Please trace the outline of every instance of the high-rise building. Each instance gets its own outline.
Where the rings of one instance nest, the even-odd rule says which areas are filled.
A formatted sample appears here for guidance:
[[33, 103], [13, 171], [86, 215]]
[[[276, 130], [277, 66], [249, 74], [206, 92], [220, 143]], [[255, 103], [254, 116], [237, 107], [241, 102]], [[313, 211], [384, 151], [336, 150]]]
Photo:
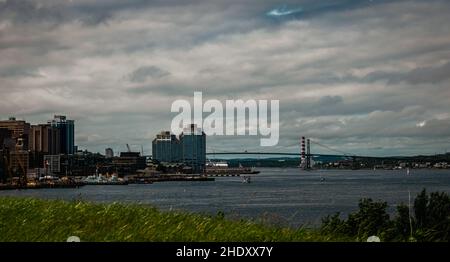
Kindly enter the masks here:
[[156, 137], [152, 142], [152, 158], [160, 162], [179, 163], [183, 163], [186, 167], [190, 167], [193, 173], [203, 173], [206, 162], [206, 136], [204, 132], [193, 123], [186, 128], [185, 127], [177, 140], [176, 135], [170, 133], [170, 131], [163, 131], [159, 134]]
[[16, 120], [16, 118], [10, 116], [9, 120], [6, 120], [0, 121], [0, 128], [4, 128], [10, 130], [11, 132], [11, 137], [15, 142], [15, 148], [12, 150], [28, 150], [28, 142], [29, 138], [30, 124], [22, 120]]
[[30, 130], [29, 141], [29, 149], [34, 152], [40, 152], [52, 155], [56, 155], [61, 153], [60, 134], [60, 128], [54, 127], [49, 124], [41, 124], [39, 125], [32, 125]]
[[12, 140], [12, 133], [9, 129], [5, 128], [0, 128], [0, 149], [7, 148], [8, 148], [8, 139]]
[[108, 158], [112, 158], [114, 157], [114, 153], [112, 148], [106, 148], [105, 151], [105, 157]]
[[185, 128], [180, 136], [180, 140], [182, 148], [182, 162], [186, 165], [191, 167], [194, 173], [203, 173], [205, 168], [206, 160], [206, 136], [204, 132], [194, 124], [192, 124]]
[[74, 124], [74, 120], [68, 120], [67, 121], [66, 116], [59, 115], [55, 115], [53, 120], [49, 121], [49, 123], [53, 127], [55, 127], [59, 129], [60, 135], [60, 141], [61, 153], [64, 154], [74, 154], [75, 149]]
[[152, 142], [152, 155], [153, 159], [162, 162], [180, 162], [182, 154], [181, 151], [181, 146], [180, 142], [175, 135], [171, 134], [170, 131], [162, 131], [159, 135], [158, 133], [156, 137]]

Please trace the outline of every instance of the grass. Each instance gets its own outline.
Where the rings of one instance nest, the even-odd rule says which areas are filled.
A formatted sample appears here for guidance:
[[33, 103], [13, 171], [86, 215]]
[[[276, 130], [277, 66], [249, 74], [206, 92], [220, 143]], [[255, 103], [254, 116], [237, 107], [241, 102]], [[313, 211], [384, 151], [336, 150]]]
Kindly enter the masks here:
[[320, 234], [317, 230], [300, 228], [296, 229], [266, 225], [244, 220], [229, 220], [219, 216], [209, 216], [184, 212], [164, 212], [152, 207], [138, 205], [110, 204], [97, 204], [86, 202], [69, 202], [57, 200], [44, 200], [32, 198], [0, 197], [0, 241], [18, 241], [61, 242], [74, 235], [79, 237], [83, 241], [169, 241], [174, 242], [237, 241], [255, 241], [259, 242], [274, 241], [288, 242], [293, 241], [349, 241], [336, 236]]

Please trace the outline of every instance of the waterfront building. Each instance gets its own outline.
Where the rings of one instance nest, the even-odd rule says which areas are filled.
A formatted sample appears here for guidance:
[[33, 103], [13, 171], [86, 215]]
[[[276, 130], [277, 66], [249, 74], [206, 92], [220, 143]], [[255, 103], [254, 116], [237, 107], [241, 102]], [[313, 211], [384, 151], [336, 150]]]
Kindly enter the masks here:
[[75, 150], [75, 146], [74, 127], [74, 120], [70, 120], [66, 119], [66, 116], [59, 115], [55, 115], [53, 120], [50, 120], [48, 123], [53, 127], [55, 127], [59, 129], [60, 135], [60, 141], [61, 153], [64, 154], [74, 154]]
[[171, 163], [180, 162], [182, 154], [181, 151], [181, 147], [179, 139], [177, 139], [176, 135], [171, 134], [170, 131], [163, 131], [159, 134], [157, 134], [156, 138], [152, 142], [152, 155], [153, 159], [162, 162], [167, 162]]
[[38, 152], [52, 155], [56, 155], [61, 153], [60, 134], [60, 129], [52, 126], [49, 124], [41, 124], [37, 125], [32, 125], [30, 130], [29, 141], [29, 150], [33, 152]]
[[[80, 176], [95, 175], [96, 171], [103, 172], [103, 169], [107, 169], [111, 167], [111, 162], [111, 160], [107, 160], [103, 155], [97, 153], [93, 153], [86, 151], [80, 151], [75, 154], [71, 155], [60, 155], [60, 174], [66, 174], [70, 176]], [[57, 173], [54, 170], [53, 173]]]
[[10, 149], [13, 150], [28, 150], [29, 133], [30, 129], [30, 124], [22, 120], [16, 120], [16, 118], [12, 117], [11, 117], [7, 120], [0, 121], [0, 128], [7, 129], [11, 132], [11, 138], [14, 140], [15, 144], [15, 148]]
[[182, 162], [186, 165], [192, 168], [192, 173], [203, 173], [205, 169], [206, 159], [206, 136], [204, 132], [194, 124], [192, 124], [185, 128], [180, 136], [180, 141], [182, 149]]
[[206, 136], [204, 132], [194, 124], [192, 124], [185, 128], [177, 140], [176, 135], [170, 133], [170, 131], [163, 131], [157, 135], [155, 139], [152, 142], [152, 157], [153, 159], [163, 163], [180, 163], [184, 164], [186, 173], [204, 173], [206, 162]]
[[146, 157], [142, 156], [141, 156], [139, 152], [120, 152], [120, 156], [118, 157], [114, 157], [112, 160], [112, 164], [115, 170], [121, 175], [128, 175], [135, 174], [137, 170], [145, 169], [147, 166]]
[[59, 155], [45, 155], [44, 158], [44, 167], [48, 175], [49, 174], [55, 174], [60, 173], [61, 169], [61, 156]]

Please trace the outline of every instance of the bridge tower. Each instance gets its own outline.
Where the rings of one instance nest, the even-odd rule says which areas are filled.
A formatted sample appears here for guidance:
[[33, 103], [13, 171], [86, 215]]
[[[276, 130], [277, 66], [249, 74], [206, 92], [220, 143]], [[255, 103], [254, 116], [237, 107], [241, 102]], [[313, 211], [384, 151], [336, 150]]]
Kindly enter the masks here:
[[300, 167], [303, 169], [305, 169], [306, 163], [306, 157], [305, 142], [305, 138], [303, 135], [301, 138], [301, 156]]
[[311, 169], [311, 159], [310, 144], [310, 140], [309, 137], [306, 141], [306, 169]]

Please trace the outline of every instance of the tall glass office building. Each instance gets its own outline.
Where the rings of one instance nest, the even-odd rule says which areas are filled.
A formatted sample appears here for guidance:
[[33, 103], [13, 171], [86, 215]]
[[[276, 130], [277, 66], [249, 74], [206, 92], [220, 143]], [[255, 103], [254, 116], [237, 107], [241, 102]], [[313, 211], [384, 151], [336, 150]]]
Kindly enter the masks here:
[[163, 131], [159, 134], [156, 137], [152, 142], [152, 158], [160, 162], [177, 163], [182, 163], [187, 167], [191, 167], [193, 173], [203, 173], [206, 162], [206, 136], [204, 132], [194, 124], [188, 125], [190, 127], [184, 128], [178, 139], [177, 139], [176, 135], [170, 133], [170, 131]]
[[57, 127], [60, 131], [60, 141], [61, 153], [64, 154], [74, 154], [75, 149], [74, 138], [74, 120], [68, 120], [67, 121], [66, 116], [59, 115], [55, 115], [53, 120], [49, 121], [49, 122], [53, 127]]
[[152, 142], [152, 155], [153, 159], [162, 162], [168, 162], [170, 163], [181, 162], [181, 157], [182, 155], [181, 150], [181, 146], [180, 142], [176, 137], [176, 135], [171, 134], [170, 131], [163, 131], [157, 135], [155, 139]]
[[182, 160], [184, 164], [191, 167], [194, 173], [201, 173], [205, 170], [206, 158], [206, 136], [204, 132], [194, 124], [192, 124], [188, 127], [184, 128], [183, 132], [180, 136], [180, 140], [182, 148]]

